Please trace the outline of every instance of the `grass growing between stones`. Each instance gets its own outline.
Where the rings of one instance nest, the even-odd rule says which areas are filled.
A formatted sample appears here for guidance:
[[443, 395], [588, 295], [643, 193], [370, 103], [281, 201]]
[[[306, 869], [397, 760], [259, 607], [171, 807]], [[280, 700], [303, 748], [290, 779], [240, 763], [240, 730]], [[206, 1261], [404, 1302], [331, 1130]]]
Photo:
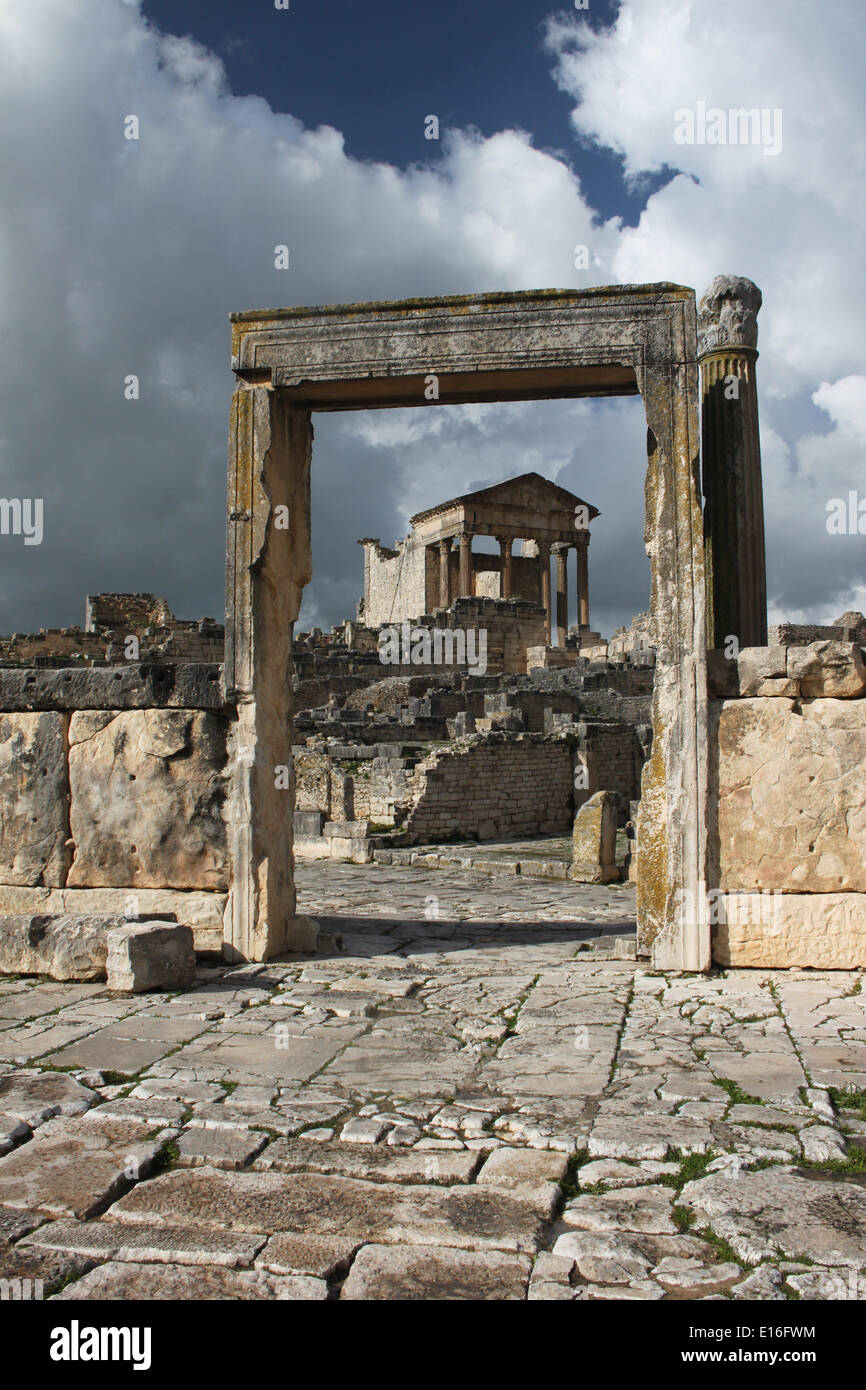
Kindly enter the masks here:
[[727, 1078], [714, 1078], [712, 1082], [727, 1093], [732, 1103], [758, 1106], [766, 1104], [763, 1100], [742, 1090], [736, 1082]]
[[157, 1177], [175, 1167], [180, 1156], [179, 1148], [175, 1140], [170, 1139], [163, 1144], [148, 1172], [147, 1177], [152, 1178]]
[[856, 1118], [866, 1122], [866, 1090], [847, 1091], [837, 1088], [830, 1088], [829, 1093], [832, 1104], [837, 1112], [848, 1111], [854, 1111]]
[[748, 1271], [756, 1267], [738, 1256], [726, 1238], [720, 1236], [708, 1226], [692, 1232], [696, 1236], [705, 1241], [714, 1251], [719, 1262], [736, 1264]]
[[866, 1151], [856, 1146], [852, 1146], [845, 1160], [838, 1159], [818, 1161], [800, 1160], [796, 1166], [815, 1171], [854, 1175], [866, 1175]]
[[678, 1230], [682, 1234], [691, 1233], [696, 1218], [694, 1214], [689, 1208], [679, 1205], [674, 1205], [671, 1210], [671, 1217]]
[[681, 1188], [687, 1183], [704, 1176], [707, 1168], [717, 1155], [712, 1149], [704, 1153], [683, 1154], [678, 1148], [668, 1148], [664, 1161], [676, 1162], [680, 1165], [678, 1173], [660, 1175], [654, 1179], [658, 1184], [676, 1189]]
[[591, 1188], [581, 1189], [579, 1182], [579, 1169], [585, 1165], [589, 1158], [588, 1150], [584, 1147], [572, 1154], [569, 1159], [566, 1171], [560, 1183], [563, 1202], [568, 1202], [574, 1199], [583, 1192], [589, 1192]]
[[536, 974], [518, 998], [513, 1009], [510, 1013], [502, 1013], [502, 1020], [506, 1026], [506, 1030], [498, 1046], [517, 1033], [517, 1024], [521, 1010], [540, 977]]
[[69, 1285], [81, 1279], [86, 1271], [86, 1266], [83, 1268], [74, 1268], [68, 1271], [65, 1275], [60, 1276], [45, 1286], [43, 1298], [48, 1299], [53, 1298], [61, 1292]]

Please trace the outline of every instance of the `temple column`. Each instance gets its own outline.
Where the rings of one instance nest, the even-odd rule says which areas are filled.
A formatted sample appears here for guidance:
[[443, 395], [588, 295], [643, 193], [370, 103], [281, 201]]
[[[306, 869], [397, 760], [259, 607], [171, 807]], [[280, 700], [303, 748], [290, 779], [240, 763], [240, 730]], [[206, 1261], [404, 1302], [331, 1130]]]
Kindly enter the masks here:
[[460, 550], [459, 575], [459, 597], [471, 597], [472, 591], [472, 553], [471, 549], [472, 535], [471, 531], [462, 531], [459, 536]]
[[590, 629], [590, 616], [588, 586], [588, 556], [589, 532], [576, 544], [577, 566], [578, 623], [580, 629]]
[[512, 577], [513, 573], [512, 560], [512, 553], [513, 539], [509, 537], [497, 537], [502, 564], [500, 598], [509, 600], [512, 596]]
[[540, 604], [545, 609], [546, 617], [547, 645], [551, 643], [551, 594], [550, 571], [550, 546], [548, 542], [538, 541], [538, 555], [540, 578]]
[[569, 546], [563, 543], [555, 543], [552, 548], [556, 563], [556, 617], [557, 645], [560, 649], [565, 649], [568, 626], [567, 571], [567, 561]]
[[439, 605], [443, 608], [449, 608], [451, 603], [450, 584], [450, 562], [451, 540], [439, 540]]
[[760, 289], [746, 278], [718, 275], [700, 301], [698, 319], [702, 409], [702, 483], [705, 500], [704, 517], [708, 643], [711, 648], [724, 648], [729, 637], [737, 637], [740, 647], [767, 644], [766, 568], [761, 466], [755, 365], [757, 358], [757, 315], [763, 301]]

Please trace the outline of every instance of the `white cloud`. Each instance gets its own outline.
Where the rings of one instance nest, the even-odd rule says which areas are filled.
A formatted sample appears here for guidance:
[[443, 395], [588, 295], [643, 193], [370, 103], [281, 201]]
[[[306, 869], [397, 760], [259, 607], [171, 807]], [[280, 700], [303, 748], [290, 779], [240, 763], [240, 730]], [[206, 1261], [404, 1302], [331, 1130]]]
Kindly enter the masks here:
[[[623, 229], [612, 263], [615, 278], [624, 282], [668, 278], [703, 289], [720, 271], [748, 275], [763, 288], [758, 375], [761, 404], [770, 598], [775, 605], [825, 615], [828, 601], [851, 606], [863, 570], [856, 545], [836, 546], [823, 529], [823, 498], [862, 468], [862, 443], [855, 445], [850, 426], [866, 409], [863, 377], [853, 375], [862, 362], [863, 241], [866, 230], [866, 102], [860, 65], [866, 30], [860, 7], [828, 6], [817, 13], [809, 0], [789, 0], [783, 7], [732, 0], [721, 9], [689, 0], [629, 0], [613, 29], [593, 32], [583, 23], [555, 21], [547, 33], [560, 85], [576, 100], [572, 119], [579, 134], [619, 152], [631, 177], [668, 166], [682, 172], [650, 199], [637, 226]], [[708, 107], [780, 109], [783, 135], [780, 154], [766, 158], [760, 145], [678, 145], [673, 138], [678, 108], [696, 111], [700, 101]]]
[[[3, 494], [45, 498], [45, 541], [41, 547], [0, 546], [0, 631], [77, 620], [87, 590], [157, 588], [183, 613], [218, 612], [222, 593], [225, 442], [230, 388], [228, 311], [284, 303], [320, 303], [442, 293], [669, 279], [703, 288], [719, 270], [751, 275], [763, 288], [760, 371], [773, 600], [812, 611], [831, 594], [854, 594], [863, 566], [852, 550], [840, 556], [813, 528], [808, 505], [859, 466], [852, 422], [862, 418], [861, 334], [864, 129], [856, 7], [760, 6], [733, 0], [721, 12], [681, 0], [631, 0], [612, 31], [550, 30], [561, 82], [575, 99], [575, 127], [583, 138], [619, 151], [632, 178], [669, 164], [684, 172], [651, 198], [637, 228], [598, 220], [566, 162], [535, 149], [524, 131], [450, 133], [433, 167], [395, 168], [348, 158], [341, 133], [327, 126], [312, 130], [258, 98], [232, 95], [219, 59], [189, 39], [158, 35], [129, 0], [6, 0], [0, 12], [0, 106], [7, 190], [0, 206], [0, 278], [6, 343], [0, 460]], [[599, 603], [616, 622], [645, 604], [642, 508], [643, 439], [636, 402], [392, 412], [317, 420], [316, 474], [317, 555], [310, 605], [331, 619], [351, 613], [360, 583], [359, 534], [400, 535], [411, 511], [509, 472], [535, 467], [602, 505], [591, 558]], [[673, 111], [697, 102], [782, 107], [785, 143], [777, 159], [749, 149], [676, 146]], [[273, 248], [290, 245], [292, 270], [274, 270]], [[123, 401], [123, 378], [140, 376], [141, 400]], [[574, 269], [574, 247], [590, 247], [592, 271]], [[123, 121], [137, 115], [141, 139], [124, 141]]]

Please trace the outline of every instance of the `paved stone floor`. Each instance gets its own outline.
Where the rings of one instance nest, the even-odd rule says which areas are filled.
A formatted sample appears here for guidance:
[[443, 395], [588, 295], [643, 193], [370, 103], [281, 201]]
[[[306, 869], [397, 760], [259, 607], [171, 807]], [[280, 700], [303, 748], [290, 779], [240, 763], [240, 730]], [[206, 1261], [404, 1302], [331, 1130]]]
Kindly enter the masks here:
[[300, 906], [343, 935], [341, 951], [261, 966], [203, 969], [196, 987], [182, 995], [119, 996], [103, 987], [0, 978], [0, 1279], [41, 1280], [45, 1296], [63, 1299], [765, 1299], [866, 1298], [866, 1012], [859, 974], [733, 971], [714, 977], [664, 976], [626, 958], [633, 947], [633, 897], [629, 887], [591, 888], [416, 868], [306, 865], [300, 871]]

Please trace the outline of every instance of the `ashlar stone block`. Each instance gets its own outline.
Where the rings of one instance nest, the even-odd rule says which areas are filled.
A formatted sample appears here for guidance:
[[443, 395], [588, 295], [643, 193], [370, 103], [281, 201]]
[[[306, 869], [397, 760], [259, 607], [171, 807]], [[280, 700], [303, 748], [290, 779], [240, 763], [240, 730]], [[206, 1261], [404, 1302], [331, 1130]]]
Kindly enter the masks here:
[[136, 993], [157, 989], [172, 990], [190, 988], [195, 982], [195, 959], [194, 934], [190, 927], [172, 922], [149, 922], [140, 924], [130, 923], [107, 932], [107, 980], [109, 989]]
[[75, 848], [68, 886], [200, 889], [224, 889], [227, 885], [227, 838], [225, 818], [227, 750], [226, 723], [209, 712], [185, 710], [134, 710], [126, 711], [81, 711], [72, 715], [69, 734], [70, 822]]
[[65, 883], [70, 854], [68, 847], [68, 787], [63, 715], [55, 712], [0, 714], [0, 804], [4, 808], [0, 823], [0, 882], [11, 885], [57, 887]]

